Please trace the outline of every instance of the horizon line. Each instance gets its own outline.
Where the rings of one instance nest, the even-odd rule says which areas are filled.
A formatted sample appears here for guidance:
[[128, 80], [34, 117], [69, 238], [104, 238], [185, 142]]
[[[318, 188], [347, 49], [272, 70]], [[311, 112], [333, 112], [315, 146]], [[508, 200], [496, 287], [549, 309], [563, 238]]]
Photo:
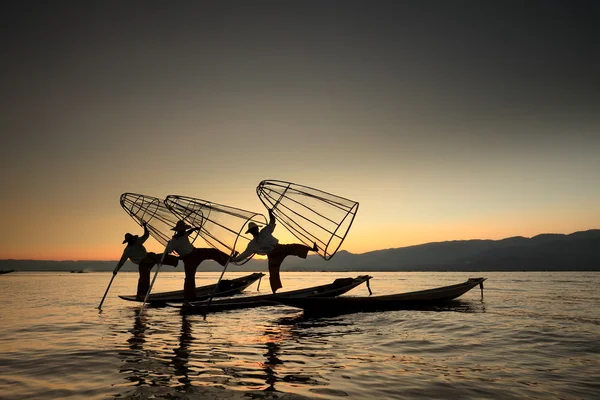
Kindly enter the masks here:
[[[432, 242], [428, 242], [412, 245], [399, 247], [385, 248], [367, 251], [362, 253], [353, 253], [344, 249], [340, 249], [336, 254], [340, 252], [345, 252], [354, 255], [360, 255], [374, 252], [390, 250], [402, 249], [438, 243], [474, 241], [499, 241], [516, 238], [530, 239], [544, 235], [556, 235], [567, 236], [583, 232], [598, 231], [600, 230], [600, 228], [592, 228], [590, 229], [568, 233], [549, 233], [549, 232], [537, 234], [531, 237], [521, 236], [511, 236], [500, 239], [454, 239]], [[119, 259], [109, 259], [105, 260], [99, 259], [76, 259], [78, 260], [70, 259], [44, 259], [22, 258], [2, 258], [0, 261], [35, 261], [58, 262], [117, 262]], [[309, 255], [309, 257], [316, 256], [314, 255]]]

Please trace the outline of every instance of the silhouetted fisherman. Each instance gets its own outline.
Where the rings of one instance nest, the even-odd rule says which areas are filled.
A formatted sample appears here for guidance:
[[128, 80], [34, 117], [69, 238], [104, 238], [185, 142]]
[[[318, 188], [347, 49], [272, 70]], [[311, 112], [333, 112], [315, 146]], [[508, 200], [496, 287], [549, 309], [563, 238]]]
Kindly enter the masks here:
[[[127, 243], [122, 256], [113, 272], [115, 275], [129, 258], [133, 263], [138, 265], [139, 275], [136, 297], [136, 299], [142, 301], [145, 297], [149, 289], [150, 283], [150, 273], [152, 268], [161, 261], [162, 255], [147, 251], [143, 244], [149, 238], [149, 231], [146, 222], [143, 222], [144, 233], [141, 237], [126, 232], [123, 244]], [[164, 264], [176, 267], [178, 263], [177, 257], [166, 254], [162, 262]]]
[[282, 285], [280, 275], [280, 267], [285, 258], [289, 255], [293, 255], [305, 259], [309, 251], [319, 251], [315, 242], [312, 248], [303, 244], [279, 244], [279, 241], [272, 234], [276, 225], [273, 211], [269, 210], [270, 219], [269, 224], [260, 230], [257, 224], [251, 221], [248, 225], [247, 233], [251, 233], [254, 237], [248, 244], [246, 250], [237, 256], [231, 259], [232, 262], [242, 261], [254, 253], [267, 256], [268, 260], [269, 278], [272, 291], [274, 294]]
[[195, 282], [195, 276], [197, 268], [202, 261], [207, 260], [214, 260], [224, 267], [229, 259], [229, 255], [215, 248], [196, 248], [189, 242], [189, 235], [200, 228], [198, 227], [193, 228], [182, 220], [176, 222], [176, 226], [170, 229], [176, 232], [168, 244], [166, 249], [167, 253], [174, 251], [178, 253], [180, 258], [184, 263], [185, 274], [184, 289], [184, 299], [187, 301], [192, 301], [196, 299]]

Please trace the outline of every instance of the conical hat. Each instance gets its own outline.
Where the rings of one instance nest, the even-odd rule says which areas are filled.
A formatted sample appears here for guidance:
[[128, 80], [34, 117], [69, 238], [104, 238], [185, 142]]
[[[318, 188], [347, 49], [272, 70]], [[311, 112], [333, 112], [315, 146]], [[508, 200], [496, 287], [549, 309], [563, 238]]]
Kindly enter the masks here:
[[176, 231], [183, 231], [192, 227], [186, 223], [182, 220], [179, 220], [173, 228], [171, 228], [171, 230]]
[[133, 236], [134, 238], [134, 235], [130, 233], [126, 233], [124, 236], [124, 241], [122, 243], [124, 244], [129, 241]]
[[252, 222], [249, 222], [247, 231], [245, 232], [246, 234], [250, 232], [250, 230], [254, 228], [258, 228], [258, 225], [255, 223], [251, 221]]

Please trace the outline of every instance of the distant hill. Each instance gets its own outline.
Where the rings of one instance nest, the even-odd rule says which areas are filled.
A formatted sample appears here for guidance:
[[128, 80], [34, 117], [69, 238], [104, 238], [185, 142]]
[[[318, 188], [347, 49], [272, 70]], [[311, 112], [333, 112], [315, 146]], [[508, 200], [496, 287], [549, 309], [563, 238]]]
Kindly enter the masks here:
[[[305, 260], [290, 256], [284, 261], [283, 269], [287, 271], [474, 271], [540, 271], [544, 270], [561, 271], [600, 271], [600, 230], [589, 230], [570, 234], [541, 234], [531, 238], [514, 237], [497, 240], [469, 240], [438, 242], [405, 247], [373, 251], [360, 254], [353, 254], [346, 251], [340, 251], [331, 259], [326, 261], [317, 256], [311, 255]], [[33, 271], [112, 271], [117, 261], [46, 261], [24, 260], [0, 260], [0, 270]], [[256, 259], [249, 262], [240, 267], [231, 265], [227, 268], [231, 271], [266, 271], [268, 261]], [[199, 271], [220, 271], [222, 267], [213, 261], [208, 261], [201, 264]], [[136, 271], [138, 267], [127, 261], [122, 271]], [[162, 267], [169, 271], [183, 271], [183, 264], [182, 261], [176, 269], [169, 266]]]
[[[6, 260], [0, 260], [0, 270], [6, 270], [13, 269], [17, 271], [72, 271], [76, 272], [113, 271], [118, 261], [64, 261], [42, 260], [16, 260], [8, 259]], [[137, 266], [128, 260], [120, 271], [137, 271]], [[161, 268], [170, 269], [174, 268], [170, 266], [162, 266]]]

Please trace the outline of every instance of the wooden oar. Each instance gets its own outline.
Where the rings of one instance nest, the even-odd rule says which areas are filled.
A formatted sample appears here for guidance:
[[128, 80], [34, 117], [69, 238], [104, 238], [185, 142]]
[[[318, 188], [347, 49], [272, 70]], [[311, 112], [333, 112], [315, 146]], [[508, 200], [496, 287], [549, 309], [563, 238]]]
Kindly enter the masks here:
[[157, 269], [154, 276], [150, 286], [147, 292], [142, 305], [140, 308], [139, 312], [138, 317], [142, 314], [143, 310], [151, 292], [153, 286], [157, 277], [159, 270], [163, 263], [165, 256], [166, 256], [168, 247], [170, 242], [168, 242], [163, 253], [160, 261], [157, 265]]
[[231, 255], [230, 257], [227, 261], [219, 278], [216, 285], [215, 286], [211, 295], [208, 300], [206, 307], [209, 307], [212, 300], [212, 299], [216, 293], [219, 284], [222, 279], [223, 276], [231, 258]]
[[102, 299], [99, 305], [98, 304], [98, 309], [101, 310], [102, 305], [106, 297], [109, 290], [116, 275], [116, 271], [115, 273], [113, 273], [112, 277], [109, 283]]
[[[99, 310], [101, 310], [101, 307], [105, 299], [114, 279], [115, 278], [118, 271], [117, 267], [120, 269], [119, 264], [117, 264], [117, 266], [113, 272], [113, 275], [106, 290], [102, 299], [98, 307]], [[147, 229], [146, 225], [147, 223], [142, 218], [140, 221], [141, 226], [144, 228], [146, 234]]]

